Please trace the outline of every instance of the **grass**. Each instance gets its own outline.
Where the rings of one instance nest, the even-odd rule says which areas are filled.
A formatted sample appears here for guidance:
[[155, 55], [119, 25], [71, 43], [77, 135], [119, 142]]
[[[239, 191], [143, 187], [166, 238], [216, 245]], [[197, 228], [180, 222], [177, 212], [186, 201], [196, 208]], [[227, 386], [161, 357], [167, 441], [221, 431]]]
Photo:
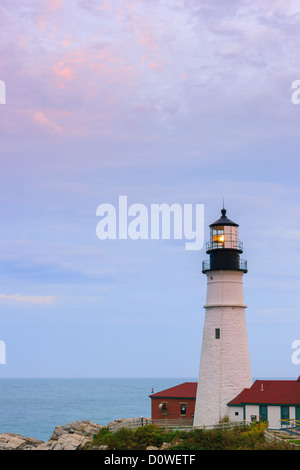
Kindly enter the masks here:
[[174, 431], [170, 432], [154, 425], [148, 425], [134, 429], [123, 428], [112, 434], [107, 427], [102, 429], [94, 436], [93, 440], [85, 445], [84, 450], [95, 449], [100, 446], [107, 446], [107, 450], [144, 450], [150, 446], [161, 447], [163, 443], [170, 443], [169, 450], [294, 450], [298, 447], [289, 442], [283, 441], [266, 441], [264, 434], [266, 423], [254, 423], [250, 426], [238, 428], [234, 428], [230, 430], [210, 430], [194, 429], [190, 431]]
[[300, 445], [300, 439], [290, 439], [287, 441], [293, 444]]

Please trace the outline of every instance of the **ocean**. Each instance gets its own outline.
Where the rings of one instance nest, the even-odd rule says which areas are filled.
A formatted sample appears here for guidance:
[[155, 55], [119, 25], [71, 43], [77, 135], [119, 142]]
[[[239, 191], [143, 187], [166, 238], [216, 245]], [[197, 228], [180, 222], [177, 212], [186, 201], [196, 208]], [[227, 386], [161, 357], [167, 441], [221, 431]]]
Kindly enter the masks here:
[[106, 425], [115, 419], [138, 417], [151, 417], [151, 401], [149, 395], [170, 387], [188, 381], [196, 381], [196, 378], [119, 378], [111, 379], [99, 378], [83, 379], [23, 378], [0, 378], [0, 433], [17, 433], [25, 437], [30, 437], [47, 441], [57, 425], [65, 425], [70, 422], [87, 419], [96, 423]]

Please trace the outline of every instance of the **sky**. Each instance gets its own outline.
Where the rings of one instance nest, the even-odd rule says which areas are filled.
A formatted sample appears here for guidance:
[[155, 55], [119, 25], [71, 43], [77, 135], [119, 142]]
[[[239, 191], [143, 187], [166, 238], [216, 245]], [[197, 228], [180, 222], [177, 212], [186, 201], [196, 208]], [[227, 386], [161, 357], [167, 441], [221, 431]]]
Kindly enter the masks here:
[[106, 203], [118, 207], [119, 196], [126, 196], [131, 204], [204, 204], [204, 239], [208, 241], [210, 224], [218, 218], [224, 202], [228, 217], [239, 224], [239, 236], [244, 245], [243, 259], [248, 260], [248, 273], [244, 276], [247, 328], [253, 378], [298, 378], [300, 367], [292, 359], [294, 341], [300, 340], [299, 301], [300, 192], [299, 179], [300, 106], [292, 101], [292, 83], [300, 78], [300, 5], [298, 0], [150, 0], [129, 1], [73, 0], [2, 0], [0, 7], [0, 79], [6, 84], [6, 104], [0, 104], [0, 338], [5, 345], [5, 363], [0, 364], [0, 377], [197, 377], [200, 359], [207, 277], [201, 272], [202, 261], [209, 258], [204, 249], [187, 251], [184, 240], [118, 239], [101, 240], [96, 236], [97, 206]]

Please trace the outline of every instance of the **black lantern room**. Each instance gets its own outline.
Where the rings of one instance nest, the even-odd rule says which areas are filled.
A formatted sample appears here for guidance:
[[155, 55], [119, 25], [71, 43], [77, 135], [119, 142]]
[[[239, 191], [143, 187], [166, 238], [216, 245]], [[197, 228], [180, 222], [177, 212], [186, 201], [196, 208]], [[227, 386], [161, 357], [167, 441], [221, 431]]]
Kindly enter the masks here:
[[210, 239], [206, 246], [206, 251], [209, 255], [209, 260], [203, 262], [202, 272], [207, 273], [205, 272], [216, 270], [235, 270], [247, 272], [247, 261], [240, 259], [240, 255], [243, 251], [243, 244], [238, 239], [238, 225], [226, 216], [226, 211], [223, 207], [221, 211], [221, 217], [210, 226]]

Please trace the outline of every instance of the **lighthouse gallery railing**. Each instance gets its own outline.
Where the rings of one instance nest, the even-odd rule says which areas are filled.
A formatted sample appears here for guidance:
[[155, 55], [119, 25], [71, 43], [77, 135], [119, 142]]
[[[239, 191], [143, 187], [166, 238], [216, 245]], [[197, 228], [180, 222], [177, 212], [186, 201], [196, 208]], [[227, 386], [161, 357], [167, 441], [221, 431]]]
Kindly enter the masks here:
[[[202, 263], [202, 270], [203, 272], [211, 270], [210, 269], [210, 260], [204, 260]], [[239, 270], [246, 271], [247, 271], [247, 261], [242, 259], [240, 259], [239, 262]]]

